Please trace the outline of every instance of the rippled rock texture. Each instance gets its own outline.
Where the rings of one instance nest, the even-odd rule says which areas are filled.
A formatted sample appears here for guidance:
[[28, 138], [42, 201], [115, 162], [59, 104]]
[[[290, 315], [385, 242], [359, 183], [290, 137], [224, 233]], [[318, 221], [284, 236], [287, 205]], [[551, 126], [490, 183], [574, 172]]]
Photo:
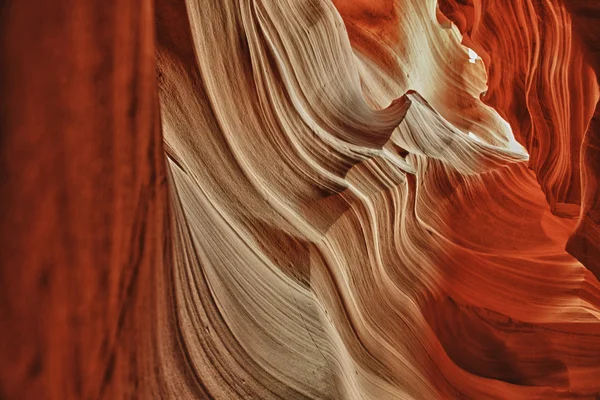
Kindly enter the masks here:
[[[600, 120], [598, 74], [600, 70], [600, 2], [567, 0], [155, 0], [153, 14], [148, 2], [127, 1], [61, 8], [63, 23], [42, 43], [35, 34], [24, 38], [49, 58], [74, 60], [65, 67], [40, 73], [38, 62], [4, 39], [2, 54], [15, 55], [14, 67], [2, 75], [9, 88], [1, 101], [8, 135], [2, 146], [2, 163], [24, 162], [25, 169], [8, 169], [2, 182], [4, 218], [0, 232], [11, 250], [1, 257], [7, 312], [2, 321], [3, 348], [19, 365], [3, 364], [0, 397], [220, 399], [600, 399]], [[3, 12], [16, 22], [2, 30], [19, 35], [28, 12], [21, 6]], [[62, 38], [77, 37], [62, 54], [50, 49], [64, 48]], [[17, 301], [27, 289], [36, 292], [26, 301]], [[26, 81], [20, 70], [39, 74]], [[43, 209], [33, 188], [48, 201]]]

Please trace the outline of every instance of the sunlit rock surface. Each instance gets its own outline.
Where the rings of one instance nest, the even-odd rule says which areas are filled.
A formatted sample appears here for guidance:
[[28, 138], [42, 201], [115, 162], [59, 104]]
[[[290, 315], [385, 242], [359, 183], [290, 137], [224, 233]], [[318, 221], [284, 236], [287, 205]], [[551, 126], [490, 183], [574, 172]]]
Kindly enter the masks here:
[[158, 2], [158, 67], [162, 121], [175, 213], [174, 311], [187, 368], [195, 372], [196, 383], [172, 383], [172, 396], [229, 398], [418, 399], [593, 399], [600, 391], [600, 286], [598, 282], [597, 155], [597, 122], [590, 122], [599, 97], [593, 60], [595, 37], [586, 42], [573, 28], [576, 18], [561, 0], [492, 2], [349, 0], [225, 1], [218, 5], [192, 0], [185, 3]]
[[109, 0], [30, 2], [8, 0], [0, 6], [0, 240], [0, 399], [196, 399], [465, 400], [600, 399], [600, 111], [598, 78], [600, 71], [600, 1], [585, 0]]

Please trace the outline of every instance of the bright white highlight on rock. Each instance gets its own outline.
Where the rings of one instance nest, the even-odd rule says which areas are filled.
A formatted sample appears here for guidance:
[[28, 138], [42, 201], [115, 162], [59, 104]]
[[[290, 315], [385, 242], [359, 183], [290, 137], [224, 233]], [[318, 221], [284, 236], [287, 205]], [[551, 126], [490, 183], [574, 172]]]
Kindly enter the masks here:
[[469, 48], [468, 47], [469, 61], [471, 63], [475, 63], [477, 59], [478, 60], [481, 59], [475, 51]]
[[515, 138], [510, 125], [508, 122], [502, 119], [501, 121], [505, 126], [507, 130], [508, 134], [508, 140], [507, 149], [513, 152], [521, 154], [526, 155], [527, 159], [529, 159], [529, 155], [527, 149], [518, 142]]
[[512, 136], [509, 141], [508, 144], [508, 149], [516, 153], [524, 154], [528, 156], [529, 156], [527, 150]]
[[479, 142], [481, 142], [481, 139], [472, 132], [469, 131], [468, 134], [469, 137]]

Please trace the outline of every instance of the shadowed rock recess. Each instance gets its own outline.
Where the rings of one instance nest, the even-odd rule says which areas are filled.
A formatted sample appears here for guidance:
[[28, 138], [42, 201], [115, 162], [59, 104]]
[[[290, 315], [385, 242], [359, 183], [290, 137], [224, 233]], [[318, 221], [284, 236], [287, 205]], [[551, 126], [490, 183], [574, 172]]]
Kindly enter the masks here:
[[13, 66], [2, 72], [2, 142], [0, 296], [3, 307], [0, 330], [0, 399], [365, 399], [505, 399], [600, 399], [600, 1], [585, 0], [186, 0], [57, 2], [30, 12], [22, 1], [2, 9], [2, 64]]

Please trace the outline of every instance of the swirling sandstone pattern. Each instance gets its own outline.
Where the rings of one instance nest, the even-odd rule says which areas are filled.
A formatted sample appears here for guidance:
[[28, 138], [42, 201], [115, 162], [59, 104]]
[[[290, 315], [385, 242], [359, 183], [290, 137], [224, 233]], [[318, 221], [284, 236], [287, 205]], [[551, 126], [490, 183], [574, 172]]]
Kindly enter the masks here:
[[185, 7], [168, 4], [158, 10], [159, 68], [163, 129], [173, 184], [178, 234], [174, 280], [182, 348], [207, 393], [216, 398], [321, 398], [410, 399], [456, 398], [475, 399], [591, 398], [600, 391], [600, 286], [592, 272], [565, 251], [565, 243], [576, 226], [581, 201], [580, 146], [599, 95], [593, 69], [585, 58], [585, 48], [572, 32], [572, 18], [562, 2], [496, 2], [468, 4], [428, 1], [226, 1], [218, 6], [192, 0]]
[[[3, 72], [2, 121], [7, 133], [0, 156], [4, 166], [22, 162], [23, 168], [3, 168], [1, 235], [8, 251], [0, 256], [0, 291], [6, 310], [1, 319], [1, 352], [18, 363], [0, 362], [0, 398], [331, 399], [598, 399], [600, 395], [600, 122], [598, 78], [600, 64], [600, 4], [578, 0], [426, 0], [159, 0], [148, 2], [124, 0], [77, 6], [58, 0], [62, 7], [46, 6], [34, 12], [39, 21], [31, 35], [24, 4], [5, 9], [3, 34], [20, 35], [37, 56], [29, 58], [7, 39], [0, 53], [13, 58], [13, 67]], [[42, 60], [69, 60], [73, 50], [78, 55], [62, 67], [39, 69]], [[17, 302], [23, 292], [32, 293], [26, 302]], [[45, 12], [60, 22], [44, 23]], [[42, 209], [34, 192], [48, 200]]]

